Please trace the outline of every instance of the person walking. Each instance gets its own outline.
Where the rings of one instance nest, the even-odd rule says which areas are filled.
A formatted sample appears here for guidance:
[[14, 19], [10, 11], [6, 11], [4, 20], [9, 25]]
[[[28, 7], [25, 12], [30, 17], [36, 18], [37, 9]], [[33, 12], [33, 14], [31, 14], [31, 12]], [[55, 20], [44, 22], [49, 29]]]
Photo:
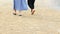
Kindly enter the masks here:
[[28, 6], [30, 7], [31, 11], [31, 15], [33, 15], [35, 11], [34, 7], [35, 8], [34, 6], [35, 0], [28, 0]]
[[22, 16], [21, 12], [24, 10], [27, 10], [28, 8], [26, 1], [27, 0], [14, 0], [14, 13], [12, 14], [17, 15], [17, 9], [19, 12], [19, 16]]

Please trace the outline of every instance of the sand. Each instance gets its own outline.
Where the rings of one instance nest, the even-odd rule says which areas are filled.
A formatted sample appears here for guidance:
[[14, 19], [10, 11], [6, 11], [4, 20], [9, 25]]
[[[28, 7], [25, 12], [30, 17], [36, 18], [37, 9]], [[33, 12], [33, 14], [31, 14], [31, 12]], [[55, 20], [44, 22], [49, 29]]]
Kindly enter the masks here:
[[4, 2], [1, 0], [0, 1], [0, 34], [60, 34], [60, 11], [58, 10], [53, 9], [45, 7], [41, 7], [39, 3], [38, 5], [39, 1], [35, 1], [37, 2], [35, 6], [36, 11], [34, 15], [29, 14], [31, 13], [29, 8], [27, 11], [22, 11], [23, 16], [20, 16], [16, 15], [16, 16], [11, 13], [13, 13], [13, 9], [12, 6], [13, 8], [12, 0], [10, 2], [9, 0]]

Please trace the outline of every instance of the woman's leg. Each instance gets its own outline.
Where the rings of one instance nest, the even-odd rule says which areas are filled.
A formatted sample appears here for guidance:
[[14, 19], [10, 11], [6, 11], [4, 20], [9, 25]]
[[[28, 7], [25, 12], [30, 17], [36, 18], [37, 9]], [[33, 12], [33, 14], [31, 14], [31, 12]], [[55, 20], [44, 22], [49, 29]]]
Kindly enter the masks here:
[[34, 4], [35, 0], [28, 0], [28, 4], [31, 9], [34, 9]]
[[22, 16], [22, 11], [19, 11], [19, 16]]
[[14, 8], [14, 13], [12, 14], [16, 15], [16, 10]]
[[28, 0], [28, 4], [31, 10], [32, 14], [33, 15], [35, 11], [34, 8], [34, 6], [35, 0]]
[[16, 15], [16, 11], [15, 7], [16, 9], [15, 4], [15, 0], [14, 1], [14, 5], [13, 10], [14, 8], [14, 13], [12, 14]]

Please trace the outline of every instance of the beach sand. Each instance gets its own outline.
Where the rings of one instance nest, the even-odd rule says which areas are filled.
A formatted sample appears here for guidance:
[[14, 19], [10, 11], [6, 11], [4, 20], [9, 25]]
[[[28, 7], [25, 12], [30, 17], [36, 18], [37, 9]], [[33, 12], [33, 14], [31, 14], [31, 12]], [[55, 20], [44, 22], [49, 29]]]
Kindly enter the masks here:
[[41, 4], [39, 4], [39, 1], [36, 1], [36, 3], [35, 7], [36, 11], [34, 15], [29, 14], [31, 13], [29, 8], [27, 11], [24, 11], [22, 12], [23, 16], [20, 16], [16, 15], [16, 16], [12, 14], [13, 12], [13, 7], [12, 0], [8, 1], [10, 0], [4, 1], [0, 0], [0, 34], [60, 34], [60, 11], [58, 10], [53, 9], [45, 7], [41, 7]]

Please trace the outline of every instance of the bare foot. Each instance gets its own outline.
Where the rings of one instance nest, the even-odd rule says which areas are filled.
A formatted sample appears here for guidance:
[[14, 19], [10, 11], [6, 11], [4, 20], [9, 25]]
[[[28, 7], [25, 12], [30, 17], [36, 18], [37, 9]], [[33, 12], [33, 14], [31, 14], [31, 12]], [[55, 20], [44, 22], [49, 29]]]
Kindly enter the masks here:
[[18, 15], [21, 16], [23, 15]]
[[30, 11], [32, 12], [31, 15], [33, 15], [35, 11], [35, 10]]
[[16, 13], [13, 13], [13, 15], [16, 15]]
[[22, 16], [22, 11], [19, 11], [19, 16]]
[[16, 15], [16, 10], [14, 8], [14, 12], [13, 15]]

